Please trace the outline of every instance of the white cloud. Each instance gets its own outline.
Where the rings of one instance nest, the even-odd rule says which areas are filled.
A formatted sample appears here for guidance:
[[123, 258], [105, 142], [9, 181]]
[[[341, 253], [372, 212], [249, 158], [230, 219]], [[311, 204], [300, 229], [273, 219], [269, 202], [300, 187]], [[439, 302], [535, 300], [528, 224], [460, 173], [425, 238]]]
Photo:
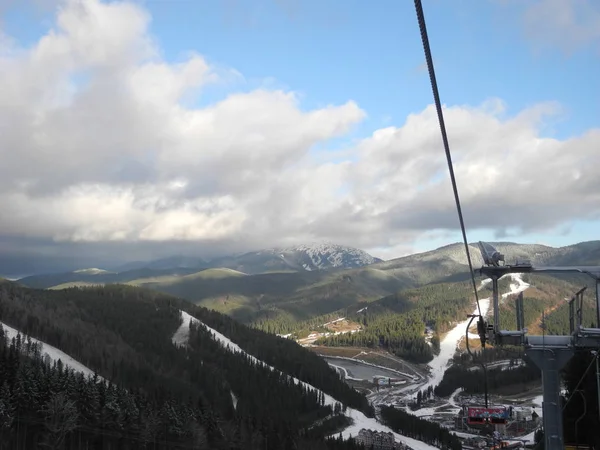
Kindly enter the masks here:
[[[409, 116], [403, 126], [380, 129], [345, 153], [348, 158], [340, 163], [340, 153], [330, 160], [310, 152], [314, 145], [344, 134], [366, 116], [355, 102], [308, 111], [302, 109], [297, 95], [291, 91], [263, 89], [232, 94], [217, 103], [199, 109], [188, 106], [213, 84], [236, 74], [234, 70], [215, 67], [198, 54], [174, 65], [160, 58], [160, 50], [148, 34], [149, 16], [136, 5], [116, 2], [104, 4], [94, 0], [68, 0], [58, 9], [56, 25], [30, 49], [17, 49], [10, 40], [0, 40], [0, 72], [6, 74], [0, 94], [0, 235], [39, 242], [55, 240], [66, 246], [84, 242], [169, 244], [169, 249], [191, 240], [214, 252], [323, 239], [369, 248], [391, 247], [404, 253], [407, 243], [433, 230], [456, 229], [457, 223], [435, 111], [431, 106]], [[600, 211], [600, 182], [595, 172], [600, 162], [600, 129], [563, 141], [541, 137], [540, 131], [546, 117], [561, 111], [553, 102], [537, 105], [508, 117], [502, 100], [492, 99], [480, 106], [455, 106], [446, 108], [446, 117], [467, 223], [470, 227], [531, 230], [557, 227], [574, 215], [596, 218]]]
[[596, 0], [540, 0], [533, 2], [524, 2], [527, 6], [523, 18], [523, 28], [525, 33], [534, 43], [538, 51], [547, 47], [554, 47], [562, 49], [566, 53], [570, 54], [577, 50], [592, 45], [595, 49], [597, 55], [600, 44], [600, 6]]

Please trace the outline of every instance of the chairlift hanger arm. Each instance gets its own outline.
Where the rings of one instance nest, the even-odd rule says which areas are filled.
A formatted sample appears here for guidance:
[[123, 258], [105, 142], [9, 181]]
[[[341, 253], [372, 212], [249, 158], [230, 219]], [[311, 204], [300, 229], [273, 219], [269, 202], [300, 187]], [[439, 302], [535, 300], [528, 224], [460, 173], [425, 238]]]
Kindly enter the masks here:
[[600, 281], [600, 266], [577, 266], [537, 267], [527, 264], [518, 264], [516, 265], [490, 266], [483, 266], [479, 269], [475, 269], [480, 275], [499, 278], [507, 274], [514, 273], [579, 273], [587, 275], [597, 281]]

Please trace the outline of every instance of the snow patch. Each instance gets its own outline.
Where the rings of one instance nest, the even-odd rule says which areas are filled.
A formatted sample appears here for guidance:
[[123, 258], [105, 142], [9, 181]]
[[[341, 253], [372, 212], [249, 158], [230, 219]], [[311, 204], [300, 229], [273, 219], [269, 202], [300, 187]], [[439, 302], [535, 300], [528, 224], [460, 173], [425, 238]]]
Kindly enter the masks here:
[[107, 273], [111, 273], [110, 272], [102, 269], [96, 268], [88, 268], [86, 269], [81, 269], [73, 271], [73, 273], [78, 273], [94, 275]]
[[462, 388], [458, 388], [452, 393], [448, 401], [449, 404], [453, 407], [459, 408], [459, 406], [456, 402], [456, 397], [462, 390]]
[[322, 325], [324, 326], [324, 327], [335, 323], [346, 319], [342, 317], [326, 323]]
[[501, 295], [501, 299], [506, 299], [509, 295], [514, 295], [526, 290], [530, 285], [522, 280], [522, 274], [516, 273], [512, 273], [514, 274], [510, 274], [511, 279], [516, 283], [510, 283], [510, 288], [509, 292]]
[[189, 340], [189, 336], [190, 330], [189, 328], [190, 322], [200, 322], [195, 318], [193, 317], [185, 311], [181, 311], [182, 317], [182, 322], [180, 326], [176, 331], [172, 338], [172, 343], [178, 347], [186, 346]]
[[[31, 341], [37, 344], [41, 344], [41, 349], [40, 353], [44, 359], [46, 355], [54, 362], [60, 359], [63, 365], [77, 372], [83, 373], [87, 377], [93, 377], [95, 372], [62, 351], [54, 347], [32, 337], [30, 337]], [[0, 325], [4, 328], [6, 337], [11, 340], [20, 334], [23, 342], [26, 342], [28, 335], [24, 334], [13, 328], [1, 322]], [[99, 380], [103, 378], [98, 377]]]

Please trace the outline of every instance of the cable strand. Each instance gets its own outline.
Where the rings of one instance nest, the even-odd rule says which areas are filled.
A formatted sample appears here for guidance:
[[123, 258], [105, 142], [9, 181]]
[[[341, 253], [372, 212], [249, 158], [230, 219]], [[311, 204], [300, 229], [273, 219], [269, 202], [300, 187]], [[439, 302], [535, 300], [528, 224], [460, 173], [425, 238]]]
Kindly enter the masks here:
[[440, 128], [453, 190], [458, 215], [466, 254], [479, 316], [482, 315], [472, 263], [461, 206], [459, 194], [455, 177], [450, 149], [445, 124], [435, 73], [423, 10], [421, 0], [414, 0], [420, 31], [432, 89]]

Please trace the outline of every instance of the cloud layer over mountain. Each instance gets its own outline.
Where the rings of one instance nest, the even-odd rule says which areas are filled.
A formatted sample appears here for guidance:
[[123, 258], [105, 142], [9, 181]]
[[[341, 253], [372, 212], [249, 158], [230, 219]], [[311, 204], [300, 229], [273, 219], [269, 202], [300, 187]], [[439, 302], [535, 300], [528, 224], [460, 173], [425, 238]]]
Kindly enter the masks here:
[[[52, 28], [32, 46], [24, 49], [0, 31], [0, 158], [0, 253], [27, 252], [69, 257], [85, 248], [101, 256], [115, 249], [133, 251], [136, 242], [158, 252], [164, 242], [170, 245], [168, 253], [191, 248], [189, 242], [211, 254], [318, 240], [330, 240], [367, 249], [401, 244], [433, 230], [456, 229], [456, 216], [434, 107], [428, 106], [408, 117], [402, 126], [380, 129], [343, 153], [333, 152], [328, 160], [312, 151], [314, 146], [346, 134], [368, 114], [350, 99], [345, 103], [306, 111], [295, 92], [272, 90], [237, 91], [217, 102], [200, 107], [207, 89], [240, 78], [234, 69], [214, 66], [196, 53], [178, 62], [165, 61], [148, 30], [150, 18], [141, 7], [125, 3], [102, 4], [96, 0], [62, 1]], [[466, 218], [472, 228], [543, 230], [559, 226], [571, 217], [598, 219], [600, 211], [600, 179], [596, 174], [600, 161], [600, 127], [567, 139], [545, 138], [545, 119], [561, 114], [560, 104], [541, 103], [515, 114], [508, 114], [502, 100], [492, 99], [480, 106], [451, 105], [445, 112]]]

